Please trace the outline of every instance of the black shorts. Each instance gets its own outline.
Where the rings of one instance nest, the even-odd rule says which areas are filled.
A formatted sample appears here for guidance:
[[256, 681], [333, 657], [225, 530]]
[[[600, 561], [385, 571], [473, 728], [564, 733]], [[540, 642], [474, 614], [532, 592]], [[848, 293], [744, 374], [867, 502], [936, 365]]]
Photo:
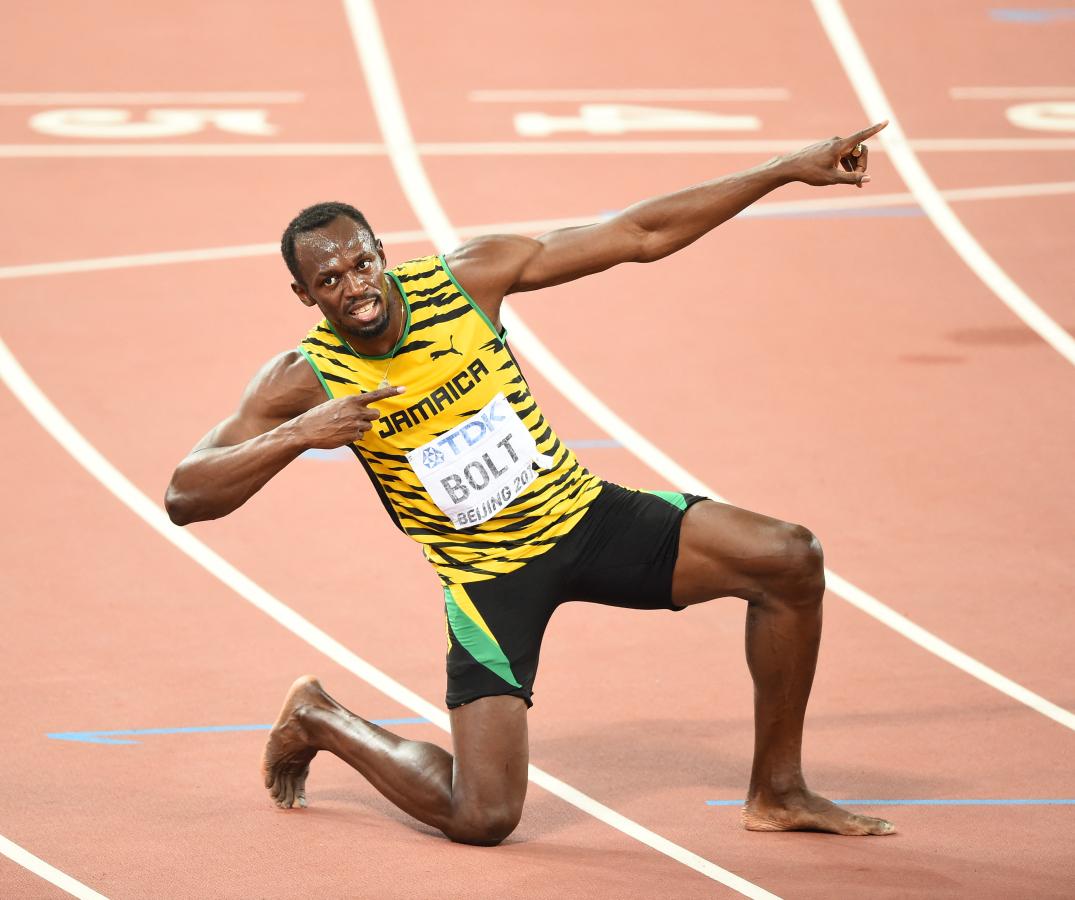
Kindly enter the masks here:
[[671, 602], [672, 578], [679, 550], [680, 524], [685, 510], [704, 498], [686, 493], [635, 491], [606, 482], [580, 522], [550, 550], [511, 573], [466, 585], [449, 584], [444, 587], [449, 648], [447, 658], [447, 706], [452, 709], [485, 696], [504, 695], [519, 696], [531, 707], [541, 641], [553, 611], [564, 601], [579, 600], [632, 609], [681, 609]]

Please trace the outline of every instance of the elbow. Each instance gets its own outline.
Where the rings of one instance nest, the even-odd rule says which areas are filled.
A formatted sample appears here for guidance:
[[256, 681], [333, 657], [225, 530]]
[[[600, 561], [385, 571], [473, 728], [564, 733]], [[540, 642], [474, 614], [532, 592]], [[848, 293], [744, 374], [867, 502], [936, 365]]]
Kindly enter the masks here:
[[674, 240], [663, 231], [643, 229], [635, 235], [635, 243], [631, 261], [638, 263], [650, 263], [661, 259], [673, 253], [676, 248]]
[[188, 524], [194, 520], [179, 495], [170, 488], [165, 496], [165, 510], [172, 523], [179, 526], [183, 526]]
[[165, 494], [164, 503], [165, 510], [172, 523], [179, 526], [184, 526], [199, 520], [190, 498], [177, 489], [173, 481], [169, 486]]

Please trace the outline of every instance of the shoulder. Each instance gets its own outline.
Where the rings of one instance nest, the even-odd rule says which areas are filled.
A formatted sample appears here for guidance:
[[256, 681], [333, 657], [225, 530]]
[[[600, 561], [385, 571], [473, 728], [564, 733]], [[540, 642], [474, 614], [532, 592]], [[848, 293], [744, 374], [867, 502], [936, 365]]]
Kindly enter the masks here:
[[536, 239], [520, 235], [509, 235], [493, 234], [473, 238], [445, 256], [445, 260], [458, 278], [460, 267], [468, 271], [479, 266], [500, 267], [514, 263], [518, 259], [526, 259], [541, 249], [541, 244]]
[[445, 261], [458, 284], [488, 313], [499, 312], [499, 306], [506, 294], [511, 292], [530, 260], [541, 251], [542, 245], [535, 239], [519, 235], [485, 235], [471, 240], [445, 256]]
[[263, 415], [273, 418], [291, 418], [323, 402], [327, 399], [324, 391], [311, 364], [296, 348], [280, 353], [264, 364], [248, 385], [243, 400], [244, 406], [255, 407]]

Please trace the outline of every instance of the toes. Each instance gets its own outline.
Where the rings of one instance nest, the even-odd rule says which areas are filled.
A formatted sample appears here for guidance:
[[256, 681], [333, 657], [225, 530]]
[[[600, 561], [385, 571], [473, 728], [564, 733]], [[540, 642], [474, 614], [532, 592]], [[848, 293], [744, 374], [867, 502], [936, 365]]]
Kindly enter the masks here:
[[868, 833], [874, 835], [882, 835], [893, 834], [896, 830], [895, 826], [889, 821], [881, 819], [871, 819], [870, 822]]
[[271, 795], [278, 806], [282, 805], [284, 788], [282, 776], [278, 773], [275, 778], [270, 790]]

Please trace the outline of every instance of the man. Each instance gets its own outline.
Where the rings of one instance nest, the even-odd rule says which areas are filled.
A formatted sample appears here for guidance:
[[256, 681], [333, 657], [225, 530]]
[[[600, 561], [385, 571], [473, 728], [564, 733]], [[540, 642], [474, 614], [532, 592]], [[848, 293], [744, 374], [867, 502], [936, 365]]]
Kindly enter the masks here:
[[539, 237], [491, 236], [474, 239], [446, 256], [414, 260], [387, 272], [385, 253], [360, 212], [342, 203], [320, 204], [302, 212], [286, 230], [281, 245], [300, 301], [324, 315], [299, 346], [272, 359], [248, 385], [237, 412], [214, 428], [178, 466], [166, 495], [167, 509], [177, 525], [232, 513], [304, 450], [352, 447], [397, 526], [418, 542], [441, 578], [445, 599], [448, 687], [454, 756], [434, 745], [401, 739], [344, 709], [309, 675], [294, 682], [267, 743], [263, 763], [264, 782], [279, 807], [304, 806], [308, 764], [321, 749], [340, 756], [402, 810], [459, 842], [494, 845], [511, 833], [520, 818], [527, 782], [527, 714], [545, 625], [558, 603], [575, 598], [624, 607], [678, 609], [722, 596], [747, 600], [747, 661], [755, 686], [755, 753], [743, 824], [750, 830], [813, 830], [847, 834], [891, 834], [890, 822], [851, 814], [807, 790], [800, 766], [802, 726], [818, 653], [824, 580], [821, 547], [808, 530], [710, 500], [668, 492], [639, 492], [604, 483], [581, 467], [542, 417], [505, 341], [499, 318], [504, 295], [559, 284], [627, 262], [652, 262], [683, 248], [777, 187], [795, 180], [815, 185], [866, 183], [867, 152], [861, 142], [881, 130], [885, 122], [846, 138], [832, 138], [738, 174], [636, 204], [606, 221]]

